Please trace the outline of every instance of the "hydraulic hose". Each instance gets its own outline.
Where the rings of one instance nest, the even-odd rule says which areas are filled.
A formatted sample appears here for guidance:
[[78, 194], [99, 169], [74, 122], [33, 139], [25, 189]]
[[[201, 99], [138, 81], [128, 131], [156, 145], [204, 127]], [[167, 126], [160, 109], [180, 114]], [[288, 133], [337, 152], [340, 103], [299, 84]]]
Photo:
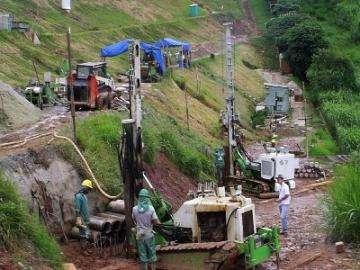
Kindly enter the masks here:
[[80, 157], [82, 161], [85, 165], [86, 169], [90, 175], [90, 176], [95, 184], [101, 195], [111, 200], [115, 200], [120, 198], [122, 196], [122, 192], [116, 195], [110, 195], [104, 191], [95, 177], [95, 176], [90, 167], [87, 161], [76, 144], [69, 138], [64, 136], [57, 135], [54, 130], [54, 132], [50, 132], [41, 134], [38, 134], [26, 137], [24, 140], [5, 143], [0, 144], [0, 148], [12, 149], [20, 147], [26, 145], [29, 141], [49, 136], [50, 136], [54, 137], [50, 140], [53, 140], [54, 138], [64, 140], [68, 142], [73, 146], [77, 153]]

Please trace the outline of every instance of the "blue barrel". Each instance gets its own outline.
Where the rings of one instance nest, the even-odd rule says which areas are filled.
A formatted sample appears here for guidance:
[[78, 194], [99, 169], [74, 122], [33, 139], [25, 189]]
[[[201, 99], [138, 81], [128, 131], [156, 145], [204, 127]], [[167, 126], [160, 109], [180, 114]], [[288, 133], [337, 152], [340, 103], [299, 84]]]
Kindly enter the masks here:
[[200, 10], [199, 5], [195, 3], [190, 5], [189, 4], [189, 9], [190, 17], [195, 17], [199, 16]]

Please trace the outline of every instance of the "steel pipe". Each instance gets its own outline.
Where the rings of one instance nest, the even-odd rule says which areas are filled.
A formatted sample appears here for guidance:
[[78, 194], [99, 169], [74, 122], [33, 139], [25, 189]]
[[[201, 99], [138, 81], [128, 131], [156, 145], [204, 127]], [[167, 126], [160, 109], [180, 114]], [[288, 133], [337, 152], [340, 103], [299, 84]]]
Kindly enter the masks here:
[[[101, 232], [94, 230], [90, 230], [90, 237], [93, 242], [95, 242], [99, 240], [101, 236]], [[76, 239], [80, 239], [80, 232], [78, 227], [76, 226], [74, 226], [71, 231], [70, 234], [71, 238]]]
[[105, 218], [106, 220], [110, 222], [111, 226], [111, 231], [114, 232], [118, 232], [123, 228], [125, 217], [119, 217], [105, 213], [98, 213], [97, 216]]
[[111, 201], [108, 205], [108, 210], [110, 210], [110, 211], [122, 214], [124, 214], [126, 213], [125, 208], [125, 204], [124, 200], [114, 200], [116, 201]]
[[106, 233], [110, 233], [111, 231], [111, 226], [110, 222], [105, 219], [106, 218], [95, 216], [91, 216], [89, 220], [89, 225], [90, 229], [91, 229], [102, 232]]

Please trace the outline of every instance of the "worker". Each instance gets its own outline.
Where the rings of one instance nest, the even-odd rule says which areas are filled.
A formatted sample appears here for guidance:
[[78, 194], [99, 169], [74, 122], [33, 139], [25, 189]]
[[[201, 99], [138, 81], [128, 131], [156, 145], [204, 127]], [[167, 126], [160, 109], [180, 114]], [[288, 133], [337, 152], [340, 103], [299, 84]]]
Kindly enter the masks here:
[[156, 253], [155, 236], [154, 238], [153, 224], [161, 224], [158, 218], [154, 208], [151, 203], [149, 191], [146, 189], [141, 189], [139, 193], [138, 203], [133, 209], [132, 213], [133, 219], [136, 225], [136, 233], [137, 245], [140, 263], [140, 269], [143, 270], [148, 270], [146, 269], [155, 270], [156, 268], [156, 262], [157, 258]]
[[290, 205], [291, 197], [289, 187], [284, 181], [284, 179], [282, 175], [278, 175], [277, 180], [277, 181], [280, 186], [279, 192], [279, 196], [277, 201], [279, 204], [279, 208], [281, 224], [282, 229], [280, 233], [287, 237], [288, 225], [288, 214]]
[[86, 195], [93, 189], [93, 184], [91, 180], [86, 179], [82, 182], [81, 187], [82, 185], [82, 189], [76, 193], [74, 197], [74, 201], [76, 216], [76, 225], [79, 229], [81, 239], [90, 241], [89, 219], [89, 215], [88, 200]]

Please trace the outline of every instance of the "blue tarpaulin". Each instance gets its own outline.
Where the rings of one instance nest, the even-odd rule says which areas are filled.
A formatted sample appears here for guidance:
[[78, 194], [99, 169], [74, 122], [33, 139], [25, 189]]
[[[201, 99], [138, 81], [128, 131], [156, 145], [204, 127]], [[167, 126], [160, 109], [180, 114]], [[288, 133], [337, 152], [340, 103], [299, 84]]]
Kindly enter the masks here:
[[[112, 57], [120, 55], [128, 51], [129, 44], [133, 41], [129, 39], [126, 39], [110, 45], [103, 48], [102, 48], [100, 53], [101, 57]], [[157, 67], [162, 75], [165, 71], [166, 67], [165, 66], [165, 62], [161, 52], [161, 49], [155, 45], [143, 42], [140, 42], [140, 48], [146, 53], [152, 55], [155, 60], [157, 63], [158, 67]]]
[[191, 46], [189, 43], [177, 40], [170, 38], [165, 38], [157, 41], [154, 45], [162, 48], [173, 47], [182, 47], [182, 48], [184, 52], [188, 52], [191, 50]]
[[110, 45], [109, 45], [103, 48], [102, 48], [100, 53], [101, 57], [112, 57], [120, 55], [128, 51], [129, 44], [131, 41], [130, 39], [126, 39]]

